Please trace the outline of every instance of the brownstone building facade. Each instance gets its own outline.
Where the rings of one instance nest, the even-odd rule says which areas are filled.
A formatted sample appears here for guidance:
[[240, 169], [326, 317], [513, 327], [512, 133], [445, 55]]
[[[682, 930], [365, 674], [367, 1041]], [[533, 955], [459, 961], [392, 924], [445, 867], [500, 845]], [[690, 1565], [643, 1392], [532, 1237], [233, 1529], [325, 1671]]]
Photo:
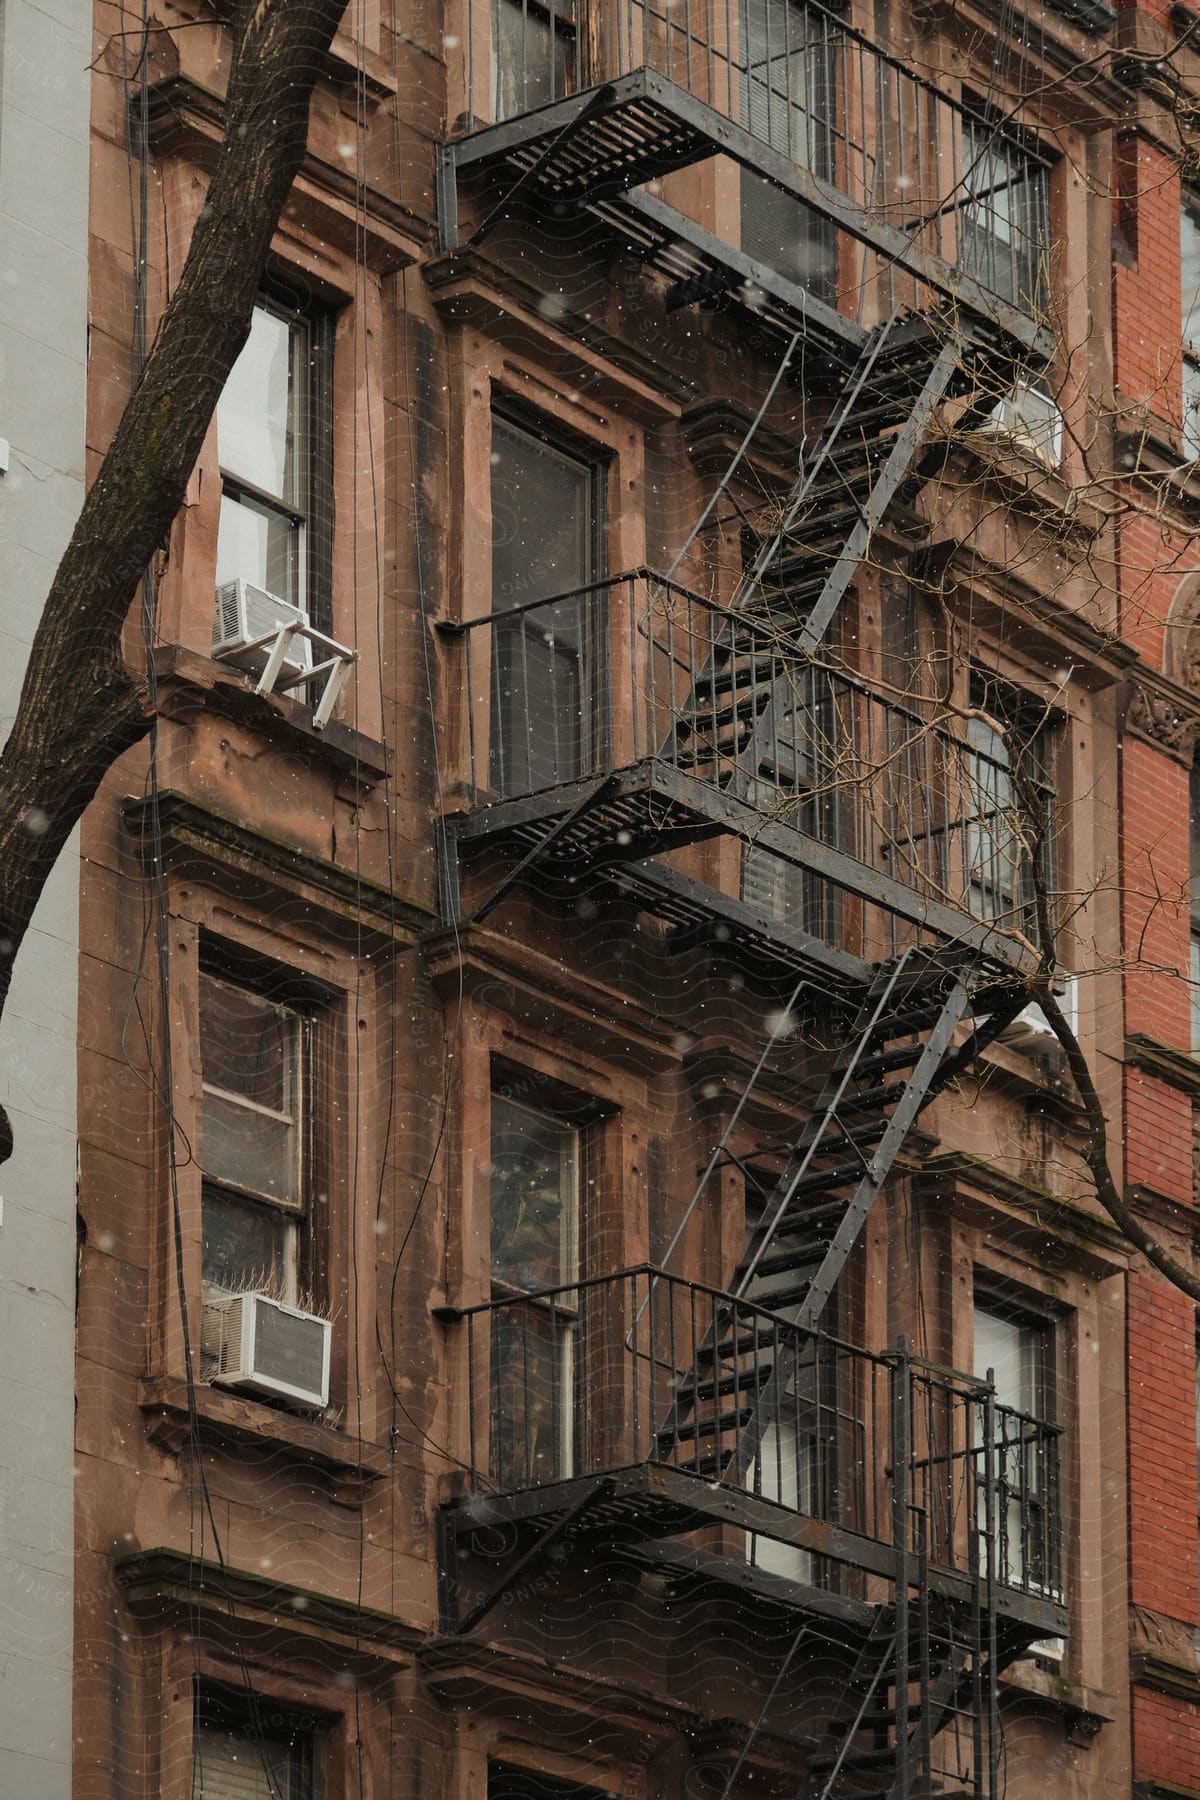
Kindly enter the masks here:
[[[1200, 270], [1187, 185], [1193, 56], [1182, 8], [800, 5], [797, 0], [366, 0], [349, 8], [314, 98], [309, 156], [282, 218], [251, 329], [127, 648], [155, 685], [156, 733], [115, 767], [85, 821], [81, 848], [75, 1781], [80, 1798], [778, 1796], [1200, 1795], [1194, 1308], [1108, 1221], [1086, 1169], [1087, 1119], [1031, 983], [1048, 967], [1107, 1110], [1113, 1178], [1157, 1233], [1192, 1266], [1195, 1101], [1188, 786], [1197, 705], [1189, 286]], [[229, 60], [219, 9], [179, 0], [133, 39], [120, 8], [96, 8], [88, 438], [94, 473], [205, 196]]]

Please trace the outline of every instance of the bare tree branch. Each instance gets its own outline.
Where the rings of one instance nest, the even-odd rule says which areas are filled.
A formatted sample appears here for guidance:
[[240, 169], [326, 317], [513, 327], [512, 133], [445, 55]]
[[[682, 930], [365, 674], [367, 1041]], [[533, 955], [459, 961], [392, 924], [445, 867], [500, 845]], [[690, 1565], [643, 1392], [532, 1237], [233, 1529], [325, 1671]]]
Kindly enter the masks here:
[[[0, 1015], [9, 990], [12, 966], [47, 878], [71, 830], [114, 759], [148, 731], [151, 719], [147, 689], [121, 657], [121, 633], [144, 571], [170, 529], [226, 379], [245, 341], [273, 232], [305, 152], [312, 87], [345, 7], [342, 0], [245, 0], [235, 9], [233, 66], [226, 103], [224, 138], [178, 286], [168, 302], [145, 365], [55, 574], [36, 633], [12, 732], [0, 756]], [[0, 1108], [0, 1162], [11, 1152], [11, 1130]]]

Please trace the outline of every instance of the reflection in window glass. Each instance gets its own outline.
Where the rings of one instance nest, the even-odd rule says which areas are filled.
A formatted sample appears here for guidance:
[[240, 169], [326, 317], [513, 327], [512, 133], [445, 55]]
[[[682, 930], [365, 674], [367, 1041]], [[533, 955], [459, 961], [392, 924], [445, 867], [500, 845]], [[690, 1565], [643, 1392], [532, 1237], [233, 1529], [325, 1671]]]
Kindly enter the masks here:
[[294, 605], [305, 606], [305, 530], [309, 499], [309, 466], [308, 418], [312, 372], [309, 330], [301, 319], [284, 316], [260, 305], [254, 309], [249, 337], [224, 387], [217, 408], [218, 451], [223, 483], [217, 553], [217, 585], [241, 578]]
[[1180, 211], [1182, 293], [1183, 391], [1183, 434], [1185, 451], [1192, 458], [1200, 456], [1200, 220], [1195, 201], [1189, 198]]
[[311, 1740], [301, 1732], [284, 1738], [266, 1731], [252, 1732], [242, 1723], [207, 1722], [198, 1725], [194, 1739], [192, 1800], [312, 1800]]
[[496, 1097], [493, 1102], [490, 1193], [491, 1215], [491, 1256], [493, 1281], [505, 1288], [531, 1292], [571, 1282], [577, 1277], [577, 1130], [557, 1120]]
[[[819, 21], [795, 0], [746, 0], [741, 15], [744, 123], [753, 134], [804, 169], [829, 180], [834, 175], [836, 42], [825, 19]], [[830, 299], [836, 291], [836, 230], [830, 221], [750, 169], [741, 169], [741, 246], [744, 251], [820, 296]]]
[[568, 95], [577, 88], [577, 0], [495, 0], [494, 106], [496, 119], [506, 119]]
[[303, 1103], [301, 1081], [304, 1022], [298, 1013], [258, 993], [204, 972], [200, 978], [201, 1127], [198, 1155], [204, 1177], [202, 1212], [202, 1276], [206, 1289], [233, 1292], [262, 1289], [288, 1304], [297, 1300], [300, 1272], [300, 1234], [304, 1202]]
[[221, 469], [252, 484], [263, 493], [293, 505], [297, 499], [298, 429], [294, 340], [300, 327], [262, 307], [255, 307], [249, 337], [225, 385], [217, 409], [218, 447]]
[[963, 202], [959, 210], [959, 259], [961, 268], [988, 290], [1021, 309], [1038, 315], [1047, 305], [1050, 247], [1048, 169], [989, 121], [967, 115], [963, 132]]
[[295, 1219], [283, 1212], [205, 1184], [203, 1192], [202, 1278], [206, 1291], [218, 1290], [227, 1294], [263, 1290], [288, 1303], [295, 1301]]
[[500, 613], [546, 597], [568, 596], [498, 623], [493, 638], [490, 786], [505, 795], [536, 791], [585, 774], [593, 739], [597, 697], [588, 684], [598, 659], [590, 655], [594, 597], [579, 593], [598, 575], [595, 552], [600, 524], [600, 478], [598, 468], [497, 417], [492, 424], [492, 608]]
[[202, 974], [201, 978], [202, 1164], [209, 1178], [295, 1204], [299, 1202], [300, 1154], [297, 1094], [300, 1021], [295, 1013], [256, 994]]

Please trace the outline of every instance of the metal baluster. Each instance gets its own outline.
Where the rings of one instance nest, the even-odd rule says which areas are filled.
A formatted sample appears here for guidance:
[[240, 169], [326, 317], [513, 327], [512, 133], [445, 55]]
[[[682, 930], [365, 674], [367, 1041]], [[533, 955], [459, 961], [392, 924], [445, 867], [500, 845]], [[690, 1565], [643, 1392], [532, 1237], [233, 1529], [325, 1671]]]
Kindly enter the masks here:
[[476, 1407], [477, 1403], [475, 1371], [475, 1314], [467, 1315], [467, 1348], [468, 1450], [468, 1459], [474, 1492], [479, 1490], [481, 1472], [479, 1468], [477, 1445]]

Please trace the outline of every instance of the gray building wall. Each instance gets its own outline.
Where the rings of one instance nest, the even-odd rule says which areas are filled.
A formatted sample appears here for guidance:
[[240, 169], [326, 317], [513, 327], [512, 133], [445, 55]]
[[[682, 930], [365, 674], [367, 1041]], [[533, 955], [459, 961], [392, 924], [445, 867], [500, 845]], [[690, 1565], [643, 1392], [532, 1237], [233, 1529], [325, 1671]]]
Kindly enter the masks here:
[[[20, 954], [0, 1037], [0, 1094], [14, 1124], [16, 1153], [0, 1171], [0, 1792], [24, 1800], [65, 1800], [70, 1788], [71, 1728], [77, 926], [78, 858], [73, 842], [61, 859]], [[0, 439], [9, 440], [9, 469], [0, 476], [0, 736], [11, 724], [27, 654], [50, 579], [82, 500], [84, 468], [90, 10], [78, 0], [0, 0]]]

